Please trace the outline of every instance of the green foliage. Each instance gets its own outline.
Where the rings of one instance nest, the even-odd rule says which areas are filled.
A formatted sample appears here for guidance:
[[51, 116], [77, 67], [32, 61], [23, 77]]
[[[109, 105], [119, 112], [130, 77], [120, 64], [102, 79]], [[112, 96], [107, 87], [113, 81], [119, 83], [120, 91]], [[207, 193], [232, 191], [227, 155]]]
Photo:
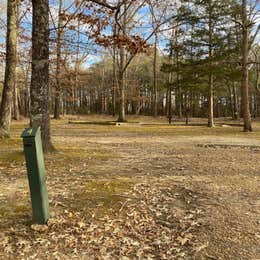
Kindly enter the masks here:
[[[215, 88], [215, 92], [221, 92], [219, 86], [226, 85], [226, 81], [239, 82], [241, 78], [239, 62], [241, 31], [233, 21], [235, 15], [237, 15], [238, 7], [236, 2], [231, 0], [220, 1], [212, 0], [193, 0], [184, 3], [182, 7], [178, 10], [183, 24], [179, 26], [177, 33], [173, 37], [168, 45], [170, 62], [164, 63], [161, 68], [162, 72], [175, 75], [173, 82], [175, 86], [180, 85], [181, 88], [187, 91], [197, 92], [205, 95], [207, 94], [208, 76], [212, 72], [214, 76]], [[177, 81], [178, 77], [182, 80]], [[211, 48], [212, 54], [209, 54]]]

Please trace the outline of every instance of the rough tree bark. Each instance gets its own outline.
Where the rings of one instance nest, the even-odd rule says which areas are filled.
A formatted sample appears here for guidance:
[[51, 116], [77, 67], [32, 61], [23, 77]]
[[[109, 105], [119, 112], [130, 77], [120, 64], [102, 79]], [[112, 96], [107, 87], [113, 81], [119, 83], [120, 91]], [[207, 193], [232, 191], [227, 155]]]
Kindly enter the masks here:
[[[179, 118], [182, 118], [183, 116], [182, 105], [183, 107], [183, 97], [182, 88], [180, 82], [180, 72], [179, 55], [179, 51], [177, 48], [176, 53], [176, 69], [177, 67], [176, 76], [176, 99], [177, 103], [176, 104], [176, 108]], [[177, 35], [176, 37], [178, 37]]]
[[251, 117], [249, 107], [248, 83], [248, 56], [249, 50], [248, 35], [249, 23], [247, 15], [247, 2], [248, 1], [244, 0], [242, 2], [242, 76], [241, 97], [241, 102], [242, 114], [244, 122], [244, 131], [247, 132], [251, 132], [252, 130]]
[[170, 72], [169, 77], [169, 83], [167, 93], [168, 91], [167, 106], [167, 116], [169, 124], [173, 123], [172, 122], [172, 72]]
[[233, 95], [232, 88], [230, 86], [229, 81], [226, 81], [227, 89], [227, 100], [229, 100], [229, 104], [230, 104], [229, 108], [230, 110], [230, 114], [233, 120], [235, 117], [234, 106]]
[[[126, 74], [125, 67], [125, 58], [126, 60], [125, 53], [125, 46], [122, 44], [119, 51], [119, 55], [120, 61], [118, 73], [118, 78], [119, 98], [119, 111], [118, 122], [124, 122], [126, 121], [125, 110], [125, 72]], [[123, 15], [122, 20], [123, 18], [122, 27], [122, 29], [121, 27], [123, 38], [127, 37], [126, 36], [126, 6], [124, 5]]]
[[13, 119], [15, 120], [19, 120], [20, 118], [19, 102], [19, 91], [17, 81], [14, 88], [13, 97]]
[[118, 122], [124, 122], [126, 121], [125, 110], [125, 75], [123, 71], [125, 60], [125, 54], [124, 47], [123, 45], [120, 49], [120, 66], [118, 76], [119, 97], [119, 111]]
[[213, 41], [212, 37], [213, 31], [212, 16], [211, 12], [212, 8], [211, 5], [211, 1], [209, 1], [209, 44], [209, 77], [208, 82], [209, 80], [208, 91], [208, 127], [214, 127], [214, 91], [213, 93], [214, 81], [212, 67], [212, 63], [213, 51], [212, 47], [213, 45]]
[[[167, 102], [167, 116], [169, 124], [173, 123], [172, 122], [172, 89], [173, 77], [173, 73], [171, 70], [169, 74], [168, 82], [167, 97], [168, 95]], [[173, 43], [171, 38], [170, 43], [170, 49], [171, 51], [169, 57], [169, 64], [173, 65], [173, 52], [172, 54], [173, 47], [172, 49]]]
[[76, 54], [76, 58], [74, 70], [75, 72], [75, 84], [73, 85], [72, 92], [73, 107], [72, 108], [74, 114], [75, 112], [78, 107], [78, 102], [77, 91], [78, 91], [80, 87], [79, 76], [79, 72], [81, 63], [80, 58], [80, 19], [78, 19], [77, 24], [77, 37]]
[[234, 118], [235, 120], [239, 119], [239, 115], [238, 100], [237, 91], [236, 86], [234, 81], [232, 86], [233, 92], [233, 96], [234, 112]]
[[157, 52], [158, 36], [156, 31], [155, 33], [154, 51], [153, 64], [153, 113], [154, 117], [157, 117], [158, 115], [158, 86], [157, 63]]
[[41, 127], [42, 140], [44, 152], [51, 151], [53, 148], [51, 144], [50, 131], [49, 104], [49, 36], [49, 0], [32, 0], [33, 10], [33, 15], [32, 38], [32, 66], [31, 85], [30, 90], [31, 100], [30, 121], [31, 127]]
[[62, 0], [59, 0], [58, 23], [57, 34], [56, 59], [56, 82], [55, 97], [54, 114], [54, 118], [56, 119], [60, 119], [61, 105], [61, 54], [62, 36], [63, 32], [61, 15], [62, 13]]
[[[116, 101], [117, 95], [117, 76], [116, 63], [117, 57], [116, 46], [114, 43], [113, 48], [113, 73], [112, 86], [113, 84], [112, 91], [112, 115], [115, 116], [116, 112], [116, 107], [117, 99]], [[117, 33], [117, 27], [115, 22], [113, 29], [113, 31], [114, 37]]]
[[[13, 94], [13, 119], [18, 120], [20, 119], [19, 100], [19, 90], [17, 82], [17, 79], [15, 82]], [[16, 76], [17, 74], [19, 59], [19, 26], [20, 12], [20, 8], [21, 0], [17, 0], [17, 7], [16, 5], [17, 13], [17, 44], [16, 61]]]
[[16, 79], [17, 45], [17, 39], [18, 35], [17, 24], [17, 0], [8, 0], [7, 5], [7, 26], [6, 49], [6, 63], [5, 72], [4, 85], [2, 95], [2, 100], [0, 110], [0, 137], [9, 137], [10, 126], [11, 122], [11, 113], [12, 107], [13, 93], [15, 86]]

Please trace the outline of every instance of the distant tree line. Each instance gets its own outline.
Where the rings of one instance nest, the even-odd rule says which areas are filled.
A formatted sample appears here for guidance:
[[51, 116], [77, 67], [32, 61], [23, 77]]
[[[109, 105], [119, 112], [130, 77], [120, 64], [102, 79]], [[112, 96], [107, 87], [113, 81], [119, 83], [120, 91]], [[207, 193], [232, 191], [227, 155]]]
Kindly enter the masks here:
[[[32, 126], [41, 126], [45, 150], [51, 150], [49, 122], [51, 113], [56, 120], [65, 114], [87, 114], [94, 113], [118, 115], [118, 121], [127, 121], [127, 114], [157, 115], [166, 116], [170, 123], [176, 118], [208, 117], [208, 127], [214, 127], [214, 117], [244, 118], [244, 131], [252, 131], [251, 117], [260, 116], [259, 57], [259, 1], [215, 0], [166, 1], [146, 0], [141, 1], [127, 0], [110, 1], [86, 0], [69, 2], [62, 0], [58, 0], [50, 3], [46, 0], [29, 1], [7, 0], [7, 20], [0, 19], [6, 38], [6, 46], [0, 50], [0, 58], [5, 64], [5, 72], [2, 85], [2, 93], [0, 113], [0, 135], [6, 138], [9, 134], [11, 118], [18, 120], [20, 115], [29, 116]], [[90, 58], [96, 55], [100, 60], [90, 65]]]

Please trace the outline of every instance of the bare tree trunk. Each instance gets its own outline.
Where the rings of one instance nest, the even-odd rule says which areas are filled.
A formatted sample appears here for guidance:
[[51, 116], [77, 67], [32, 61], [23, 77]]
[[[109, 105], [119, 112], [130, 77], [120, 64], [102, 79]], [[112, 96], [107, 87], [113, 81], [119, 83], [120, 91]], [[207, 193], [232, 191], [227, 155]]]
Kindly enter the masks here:
[[153, 110], [153, 114], [156, 118], [158, 115], [158, 85], [157, 68], [157, 47], [158, 37], [156, 31], [155, 33], [154, 51], [153, 68], [153, 106], [154, 106]]
[[117, 108], [116, 110], [117, 105], [116, 107], [117, 101], [117, 84], [116, 67], [116, 55], [115, 50], [114, 48], [113, 61], [113, 82], [112, 99], [112, 115], [115, 116]]
[[[121, 69], [122, 67], [123, 69], [123, 65], [121, 64], [120, 66], [118, 78], [119, 88], [119, 93], [120, 97], [119, 98], [119, 113], [118, 122], [122, 122], [126, 121], [125, 112], [125, 76]], [[120, 50], [120, 63], [125, 63], [124, 62], [124, 57], [125, 55], [124, 48], [123, 46]]]
[[214, 124], [214, 102], [213, 85], [213, 76], [212, 72], [210, 72], [209, 79], [209, 88], [208, 92], [209, 90], [208, 97], [208, 127], [212, 127], [216, 126]]
[[242, 2], [242, 19], [243, 29], [242, 27], [243, 32], [242, 45], [242, 76], [241, 97], [241, 104], [242, 112], [244, 123], [244, 131], [247, 132], [252, 131], [251, 117], [249, 107], [248, 85], [248, 54], [249, 50], [248, 37], [248, 28], [247, 7], [247, 2], [248, 1], [244, 0]]
[[176, 111], [177, 109], [178, 115], [181, 119], [183, 115], [182, 107], [183, 103], [183, 99], [182, 95], [183, 97], [182, 89], [180, 83], [180, 79], [179, 62], [179, 52], [177, 49], [176, 56], [176, 64], [177, 70], [176, 74], [177, 82], [176, 90], [177, 94], [176, 96], [177, 102]]
[[212, 38], [213, 30], [212, 20], [211, 13], [211, 0], [209, 2], [209, 9], [210, 12], [209, 17], [209, 64], [209, 72], [208, 99], [208, 127], [214, 127], [214, 94], [213, 90], [214, 84], [213, 74], [212, 67], [212, 63], [213, 49], [212, 51], [213, 42]]
[[[116, 112], [116, 107], [117, 99], [116, 101], [117, 93], [117, 78], [116, 65], [117, 55], [116, 46], [114, 43], [113, 48], [113, 70], [112, 89], [112, 115], [115, 116]], [[114, 36], [117, 34], [117, 27], [115, 22], [113, 30]]]
[[75, 88], [72, 90], [73, 94], [73, 105], [72, 110], [73, 108], [73, 115], [76, 111], [77, 107], [77, 91], [80, 85], [79, 82], [79, 78], [80, 60], [80, 56], [79, 58], [80, 52], [80, 20], [78, 17], [77, 32], [77, 41], [76, 54], [75, 71]]
[[7, 5], [7, 26], [6, 49], [6, 63], [5, 72], [4, 85], [2, 95], [2, 99], [0, 111], [0, 137], [8, 137], [9, 135], [11, 120], [11, 112], [12, 106], [13, 92], [15, 87], [16, 77], [16, 72], [17, 50], [17, 12], [17, 0], [8, 0]]
[[[17, 80], [15, 82], [13, 96], [13, 117], [15, 120], [19, 120], [20, 118], [19, 103], [18, 99], [19, 95], [19, 91], [18, 87]], [[20, 6], [20, 0], [16, 0], [17, 2], [17, 4], [16, 9], [17, 9], [16, 13], [17, 17], [17, 44], [16, 49], [17, 47], [16, 54], [16, 76], [17, 74], [19, 58], [18, 50], [19, 48], [19, 36], [18, 38], [19, 30], [19, 24]]]
[[258, 64], [256, 65], [255, 74], [256, 72], [255, 79], [255, 83], [254, 81], [255, 87], [255, 117], [258, 117], [259, 115], [259, 108], [260, 92], [258, 86], [259, 82], [260, 70], [260, 64]]
[[167, 104], [168, 102], [167, 107], [168, 107], [167, 112], [167, 116], [169, 124], [173, 123], [172, 122], [172, 89], [171, 84], [173, 84], [169, 82], [171, 82], [171, 76], [170, 74], [169, 79], [168, 95]]
[[33, 15], [32, 38], [32, 65], [31, 88], [30, 87], [31, 103], [30, 118], [32, 127], [41, 127], [42, 140], [44, 152], [52, 150], [53, 148], [51, 144], [50, 131], [49, 104], [49, 85], [48, 87], [49, 79], [49, 14], [49, 0], [32, 0], [33, 8]]
[[234, 108], [234, 101], [233, 99], [234, 93], [232, 93], [232, 90], [228, 81], [226, 81], [227, 87], [228, 97], [227, 95], [227, 100], [229, 100], [230, 116], [231, 114], [232, 119], [236, 118], [235, 117]]
[[20, 119], [19, 102], [19, 91], [17, 83], [17, 81], [14, 88], [13, 97], [13, 119], [18, 120]]
[[56, 84], [55, 95], [54, 114], [54, 118], [56, 119], [60, 119], [61, 105], [61, 81], [61, 52], [62, 36], [63, 32], [61, 15], [62, 13], [62, 0], [59, 0], [58, 22], [57, 35], [57, 46], [56, 50], [57, 54], [56, 59]]
[[25, 77], [25, 91], [26, 95], [25, 100], [25, 108], [24, 113], [25, 111], [24, 115], [28, 117], [30, 113], [30, 77], [31, 65], [29, 62], [26, 68]]
[[[122, 45], [120, 48], [120, 60], [118, 76], [118, 80], [119, 96], [119, 113], [118, 122], [122, 122], [126, 121], [125, 110], [125, 76], [126, 72], [125, 67], [125, 47]], [[125, 39], [126, 31], [126, 5], [123, 12], [122, 34]]]
[[[168, 84], [168, 88], [167, 93], [168, 91], [167, 106], [167, 116], [169, 124], [173, 123], [172, 122], [172, 89], [173, 73], [171, 72], [169, 73]], [[170, 60], [170, 64], [173, 64], [172, 57], [172, 53], [169, 58]]]
[[235, 82], [233, 82], [233, 87], [232, 85], [233, 91], [233, 96], [234, 112], [234, 118], [236, 121], [239, 117], [239, 112], [238, 101], [237, 90], [235, 84]]

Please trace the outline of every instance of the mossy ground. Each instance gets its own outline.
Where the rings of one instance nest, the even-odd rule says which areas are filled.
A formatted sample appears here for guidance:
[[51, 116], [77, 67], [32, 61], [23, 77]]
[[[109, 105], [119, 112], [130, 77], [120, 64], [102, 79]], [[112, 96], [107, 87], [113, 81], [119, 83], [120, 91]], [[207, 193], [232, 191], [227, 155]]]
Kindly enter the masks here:
[[0, 218], [3, 219], [15, 219], [20, 218], [25, 216], [29, 216], [31, 213], [31, 206], [29, 202], [19, 202], [14, 203], [14, 202], [9, 201], [6, 203], [2, 203], [0, 207]]
[[1, 152], [0, 155], [0, 166], [4, 166], [7, 167], [11, 165], [11, 164], [16, 165], [22, 165], [24, 161], [24, 156], [23, 151], [18, 151], [18, 150], [16, 151], [11, 151]]
[[111, 215], [116, 210], [118, 211], [123, 204], [126, 200], [127, 194], [134, 184], [130, 179], [123, 178], [125, 179], [94, 180], [86, 181], [85, 186], [78, 191], [73, 194], [73, 200], [70, 205], [77, 210], [81, 210], [83, 214], [88, 214], [92, 211], [92, 216], [99, 217], [103, 217], [106, 215]]

